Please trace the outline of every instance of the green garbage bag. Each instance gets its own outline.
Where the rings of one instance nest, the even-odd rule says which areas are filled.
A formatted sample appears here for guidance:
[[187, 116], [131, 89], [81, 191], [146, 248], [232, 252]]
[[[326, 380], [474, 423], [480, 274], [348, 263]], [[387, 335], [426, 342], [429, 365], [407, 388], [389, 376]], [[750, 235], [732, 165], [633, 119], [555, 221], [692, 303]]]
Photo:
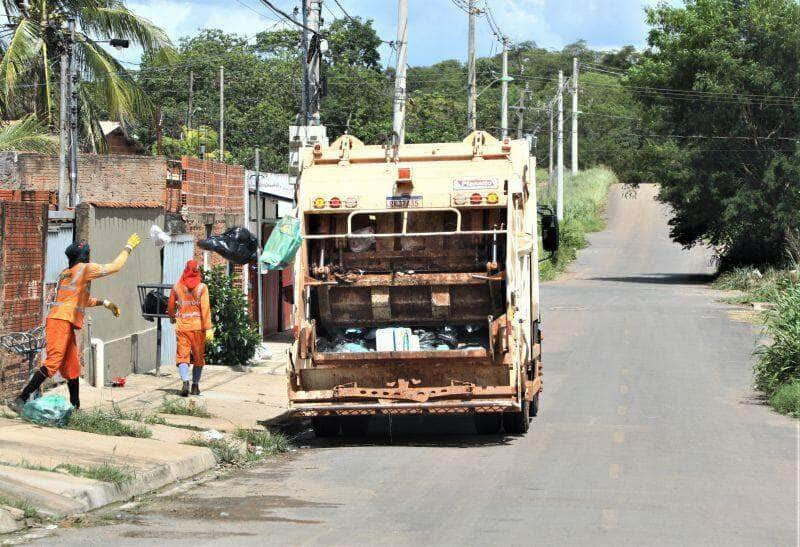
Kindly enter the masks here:
[[49, 395], [27, 402], [23, 408], [22, 416], [27, 420], [40, 425], [64, 427], [69, 421], [71, 416], [74, 411], [74, 407], [61, 395]]
[[282, 270], [288, 267], [293, 261], [302, 241], [301, 228], [301, 221], [294, 216], [289, 215], [281, 218], [273, 230], [265, 245], [260, 259], [261, 269], [262, 272], [273, 270]]

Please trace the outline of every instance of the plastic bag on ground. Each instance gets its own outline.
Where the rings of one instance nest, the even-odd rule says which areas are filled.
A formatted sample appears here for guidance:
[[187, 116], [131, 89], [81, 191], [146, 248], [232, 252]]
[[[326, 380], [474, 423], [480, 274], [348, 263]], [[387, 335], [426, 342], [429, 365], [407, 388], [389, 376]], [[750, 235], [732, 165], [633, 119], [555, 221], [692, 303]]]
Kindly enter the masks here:
[[260, 259], [261, 271], [278, 270], [283, 270], [291, 264], [302, 242], [301, 227], [301, 220], [292, 216], [284, 216], [278, 222], [267, 241]]
[[261, 343], [258, 347], [257, 345], [254, 355], [249, 362], [256, 363], [269, 360], [273, 358], [273, 352], [266, 343]]
[[247, 229], [243, 227], [234, 227], [219, 235], [215, 235], [197, 242], [198, 247], [202, 249], [215, 252], [227, 260], [239, 265], [244, 265], [256, 259], [258, 252], [258, 243], [256, 237]]
[[210, 429], [203, 432], [201, 436], [205, 441], [210, 442], [219, 441], [224, 439], [224, 435], [218, 431], [214, 429]]
[[59, 395], [52, 394], [27, 402], [23, 408], [22, 416], [30, 422], [45, 426], [52, 426], [63, 427], [67, 425], [74, 411], [74, 407], [63, 397]]

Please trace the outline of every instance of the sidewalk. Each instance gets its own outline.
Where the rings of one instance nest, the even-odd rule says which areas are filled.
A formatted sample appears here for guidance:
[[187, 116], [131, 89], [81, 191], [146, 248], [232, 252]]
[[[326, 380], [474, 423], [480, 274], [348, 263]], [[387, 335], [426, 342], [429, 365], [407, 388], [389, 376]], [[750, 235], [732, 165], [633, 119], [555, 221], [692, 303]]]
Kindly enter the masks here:
[[[17, 510], [3, 505], [33, 505], [43, 516], [54, 517], [81, 513], [136, 496], [191, 477], [215, 467], [218, 461], [210, 448], [184, 444], [204, 431], [214, 429], [230, 438], [238, 428], [263, 430], [266, 423], [284, 414], [287, 404], [284, 344], [270, 344], [274, 352], [273, 359], [243, 372], [228, 367], [206, 366], [201, 381], [202, 395], [188, 399], [203, 406], [214, 417], [180, 416], [159, 412], [165, 398], [187, 401], [179, 396], [180, 380], [175, 367], [164, 367], [162, 375], [144, 374], [128, 376], [125, 388], [96, 388], [85, 384], [81, 386], [82, 412], [96, 408], [112, 410], [114, 406], [125, 411], [138, 411], [163, 417], [167, 424], [144, 425], [153, 433], [150, 438], [117, 437], [64, 429], [41, 427], [19, 419], [0, 418], [0, 534], [15, 531], [23, 520]], [[114, 483], [76, 475], [105, 465], [124, 470], [130, 480]], [[65, 385], [49, 391], [67, 397]]]

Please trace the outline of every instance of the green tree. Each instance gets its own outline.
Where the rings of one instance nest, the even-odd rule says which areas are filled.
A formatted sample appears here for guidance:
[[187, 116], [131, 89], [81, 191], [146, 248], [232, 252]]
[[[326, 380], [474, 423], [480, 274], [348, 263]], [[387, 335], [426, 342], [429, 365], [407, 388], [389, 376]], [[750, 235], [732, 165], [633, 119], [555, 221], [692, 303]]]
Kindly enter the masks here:
[[648, 40], [650, 47], [639, 64], [630, 69], [629, 86], [639, 99], [650, 131], [662, 136], [647, 136], [642, 152], [646, 170], [631, 169], [631, 179], [661, 182], [660, 198], [672, 207], [671, 236], [685, 247], [708, 242], [719, 248], [728, 263], [781, 262], [785, 257], [784, 234], [800, 226], [800, 157], [796, 143], [800, 112], [796, 104], [800, 47], [800, 5], [792, 0], [689, 0], [683, 8], [660, 5], [646, 12], [652, 29]]
[[85, 82], [80, 88], [82, 132], [90, 147], [102, 142], [98, 121], [101, 113], [125, 123], [150, 115], [151, 103], [128, 71], [98, 43], [113, 38], [127, 39], [150, 54], [159, 58], [162, 63], [172, 58], [172, 50], [169, 39], [164, 31], [131, 11], [119, 0], [41, 0], [26, 2], [5, 0], [1, 3], [8, 18], [8, 37], [0, 41], [0, 108], [5, 119], [13, 119], [28, 113], [35, 113], [40, 120], [54, 126], [58, 111], [58, 79], [60, 71], [60, 55], [65, 45], [65, 30], [67, 21], [74, 18], [77, 22], [76, 51], [80, 72]]
[[55, 138], [47, 132], [47, 128], [42, 125], [32, 114], [20, 120], [3, 123], [0, 127], [0, 151], [28, 151], [48, 154], [57, 152], [58, 144]]
[[[211, 128], [206, 126], [202, 126], [196, 129], [189, 129], [184, 126], [179, 138], [164, 137], [163, 142], [163, 151], [166, 156], [172, 158], [179, 158], [183, 156], [192, 156], [196, 157], [200, 156], [205, 146], [206, 157], [211, 158], [218, 158], [219, 154], [219, 134]], [[225, 151], [225, 161], [229, 163], [232, 159], [232, 155], [229, 151]], [[153, 147], [155, 152], [156, 145], [154, 143]]]

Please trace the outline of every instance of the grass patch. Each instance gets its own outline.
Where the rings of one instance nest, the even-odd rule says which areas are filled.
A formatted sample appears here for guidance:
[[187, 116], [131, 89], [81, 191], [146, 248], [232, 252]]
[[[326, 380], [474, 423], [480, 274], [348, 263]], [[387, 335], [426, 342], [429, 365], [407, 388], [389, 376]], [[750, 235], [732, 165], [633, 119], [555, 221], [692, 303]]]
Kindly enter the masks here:
[[[618, 182], [616, 175], [608, 168], [600, 167], [580, 172], [576, 175], [566, 174], [564, 181], [564, 217], [559, 230], [560, 247], [557, 256], [540, 263], [540, 278], [545, 281], [552, 279], [565, 270], [576, 257], [578, 251], [588, 245], [586, 234], [602, 230], [605, 225], [603, 214], [607, 202], [609, 186]], [[555, 184], [548, 184], [542, 194], [540, 201], [556, 210]]]
[[783, 385], [777, 389], [769, 399], [769, 404], [778, 412], [795, 417], [800, 417], [800, 380]]
[[113, 414], [99, 409], [92, 409], [73, 413], [67, 426], [68, 429], [110, 436], [124, 436], [138, 438], [151, 438], [152, 432], [148, 427], [122, 423], [121, 419]]
[[115, 404], [112, 405], [112, 413], [114, 417], [120, 420], [134, 421], [150, 425], [166, 425], [166, 420], [162, 417], [156, 414], [146, 413], [144, 409], [129, 409], [123, 410]]
[[725, 303], [748, 305], [754, 302], [776, 302], [786, 291], [797, 283], [798, 275], [791, 271], [772, 268], [764, 268], [762, 273], [761, 269], [750, 267], [738, 267], [724, 272], [719, 275], [712, 285], [713, 288], [721, 290], [733, 290], [740, 291], [744, 294], [724, 299]]
[[215, 416], [206, 409], [205, 403], [197, 403], [195, 399], [175, 398], [165, 397], [160, 408], [160, 413], [167, 414], [187, 416], [192, 416], [204, 418], [211, 418]]
[[116, 486], [120, 487], [133, 481], [134, 477], [134, 473], [128, 468], [119, 467], [108, 463], [87, 467], [70, 464], [62, 464], [52, 469], [55, 471], [64, 471], [72, 475], [115, 484]]
[[212, 440], [212, 441], [205, 439], [200, 436], [195, 436], [188, 440], [185, 444], [196, 446], [206, 447], [210, 449], [219, 463], [233, 464], [241, 461], [243, 456], [238, 445], [227, 439]]
[[23, 512], [26, 519], [34, 519], [41, 520], [41, 517], [36, 507], [31, 504], [28, 500], [21, 500], [11, 499], [0, 495], [0, 505], [15, 508], [20, 510]]
[[289, 441], [285, 436], [279, 433], [273, 433], [263, 430], [236, 429], [235, 436], [239, 439], [244, 442], [247, 448], [248, 459], [255, 460], [285, 452], [289, 450]]

